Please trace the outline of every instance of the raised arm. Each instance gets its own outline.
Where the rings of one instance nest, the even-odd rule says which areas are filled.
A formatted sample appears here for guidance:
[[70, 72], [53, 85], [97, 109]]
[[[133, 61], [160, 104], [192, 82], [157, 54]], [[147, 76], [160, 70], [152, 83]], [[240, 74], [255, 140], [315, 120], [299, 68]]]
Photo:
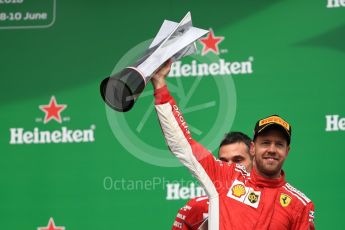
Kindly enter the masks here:
[[[175, 101], [169, 92], [165, 82], [165, 79], [170, 69], [171, 62], [170, 61], [165, 65], [152, 77], [152, 83], [155, 90], [155, 106], [162, 130], [166, 141], [172, 153], [179, 159], [182, 164], [186, 166], [202, 185], [210, 199], [209, 216], [214, 216], [218, 218], [219, 206], [218, 197], [219, 191], [221, 189], [221, 178], [225, 179], [228, 173], [229, 177], [231, 172], [228, 167], [233, 167], [216, 160], [215, 157], [200, 144], [192, 139], [188, 126], [180, 110]], [[217, 219], [209, 218], [209, 229], [218, 229], [219, 223]]]
[[[162, 130], [167, 143], [171, 151], [196, 177], [205, 187], [206, 190], [208, 184], [212, 183], [212, 180], [216, 178], [215, 172], [218, 164], [213, 155], [201, 145], [192, 139], [188, 126], [181, 112], [174, 99], [169, 92], [166, 84], [165, 79], [169, 72], [171, 64], [170, 59], [164, 66], [159, 69], [151, 79], [155, 92], [154, 94], [155, 98], [155, 106]], [[210, 195], [211, 195], [213, 191], [205, 191]]]

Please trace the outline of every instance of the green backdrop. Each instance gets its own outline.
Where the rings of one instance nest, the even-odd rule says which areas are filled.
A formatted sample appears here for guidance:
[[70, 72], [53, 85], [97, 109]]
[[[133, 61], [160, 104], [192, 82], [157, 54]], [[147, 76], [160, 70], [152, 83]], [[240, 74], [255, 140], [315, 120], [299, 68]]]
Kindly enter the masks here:
[[[286, 118], [293, 125], [292, 148], [284, 167], [288, 181], [315, 202], [316, 229], [342, 229], [345, 150], [345, 91], [345, 3], [340, 0], [264, 0], [260, 1], [236, 0], [226, 1], [216, 0], [132, 1], [0, 0], [0, 75], [1, 79], [0, 102], [0, 229], [45, 229], [49, 224], [68, 229], [170, 229], [178, 209], [192, 196], [200, 193], [195, 181], [190, 175], [168, 151], [153, 109], [152, 88], [149, 84], [132, 110], [123, 114], [109, 110], [102, 101], [99, 92], [99, 84], [102, 79], [129, 63], [144, 50], [155, 35], [164, 19], [178, 21], [191, 10], [194, 26], [212, 30], [216, 38], [223, 38], [212, 51], [202, 54], [203, 44], [198, 41], [198, 53], [177, 63], [183, 70], [175, 68], [175, 74], [168, 79], [170, 89], [184, 112], [194, 137], [215, 153], [220, 139], [228, 130], [240, 130], [251, 136], [255, 121], [270, 114], [278, 114]], [[198, 77], [185, 71], [194, 64], [203, 64], [210, 72]], [[220, 68], [222, 61], [232, 67], [232, 74], [209, 70]], [[242, 63], [247, 65], [247, 69], [241, 68]]]

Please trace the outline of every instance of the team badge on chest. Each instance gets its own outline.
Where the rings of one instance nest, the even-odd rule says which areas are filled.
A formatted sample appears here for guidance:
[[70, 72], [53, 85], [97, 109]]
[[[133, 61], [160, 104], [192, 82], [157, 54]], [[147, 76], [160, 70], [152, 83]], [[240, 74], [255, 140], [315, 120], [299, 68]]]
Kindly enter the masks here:
[[256, 191], [252, 188], [250, 187], [246, 187], [243, 182], [236, 180], [235, 180], [229, 190], [227, 194], [227, 196], [240, 202], [255, 208], [257, 208], [259, 204], [261, 193], [260, 191]]
[[260, 197], [253, 192], [248, 195], [248, 200], [252, 203], [256, 203], [258, 201], [258, 197]]
[[262, 192], [258, 191], [253, 190], [255, 189], [249, 188], [249, 190], [245, 200], [244, 203], [252, 207], [256, 208], [258, 207], [261, 195], [261, 193]]
[[283, 193], [280, 195], [280, 203], [283, 207], [287, 207], [290, 203], [292, 199], [291, 197]]
[[232, 195], [237, 196], [235, 197], [241, 198], [246, 192], [245, 186], [242, 184], [237, 184], [233, 186], [231, 190], [232, 191]]

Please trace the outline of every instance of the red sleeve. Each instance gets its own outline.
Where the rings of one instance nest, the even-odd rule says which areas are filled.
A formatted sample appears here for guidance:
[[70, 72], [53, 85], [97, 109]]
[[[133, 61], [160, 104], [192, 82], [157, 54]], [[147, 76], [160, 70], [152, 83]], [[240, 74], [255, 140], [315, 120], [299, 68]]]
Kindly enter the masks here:
[[[154, 94], [155, 98], [155, 106], [162, 130], [166, 141], [171, 151], [181, 162], [184, 165], [190, 170], [203, 186], [209, 197], [213, 196], [219, 188], [215, 186], [216, 181], [224, 179], [224, 175], [230, 176], [233, 170], [229, 170], [229, 164], [224, 164], [218, 160], [203, 146], [199, 143], [193, 140], [187, 124], [182, 113], [182, 112], [169, 92], [167, 86], [155, 90]], [[218, 186], [221, 183], [217, 183]]]
[[155, 89], [154, 94], [155, 99], [155, 103], [156, 105], [159, 104], [163, 104], [169, 102], [169, 99], [170, 101], [172, 97], [171, 96], [166, 85], [158, 89]]
[[314, 204], [311, 202], [307, 204], [302, 211], [297, 217], [293, 225], [292, 229], [295, 230], [315, 230], [314, 219]]
[[204, 220], [207, 216], [208, 210], [208, 198], [206, 197], [196, 197], [198, 198], [191, 199], [185, 206], [180, 209], [175, 219], [172, 229], [174, 230], [189, 229], [191, 230], [198, 229], [200, 225]]
[[210, 202], [208, 224], [209, 228], [219, 229], [219, 220], [220, 216], [219, 211], [219, 193], [225, 189], [226, 183], [234, 174], [234, 164], [230, 165], [215, 159], [215, 158], [209, 151], [196, 141], [192, 139], [189, 129], [180, 109], [177, 105], [175, 101], [171, 96], [166, 86], [165, 86], [155, 91], [155, 106], [158, 117], [166, 142], [169, 147], [171, 152], [176, 156], [185, 167], [187, 167], [204, 188], [209, 198], [213, 202]]

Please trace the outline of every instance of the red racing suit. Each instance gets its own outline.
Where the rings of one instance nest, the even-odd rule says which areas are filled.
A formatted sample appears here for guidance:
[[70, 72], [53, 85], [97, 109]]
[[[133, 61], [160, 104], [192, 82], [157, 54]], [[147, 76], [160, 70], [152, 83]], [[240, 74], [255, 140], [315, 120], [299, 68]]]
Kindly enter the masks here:
[[202, 197], [198, 197], [194, 198], [187, 202], [187, 204], [178, 211], [177, 215], [173, 224], [172, 230], [197, 230], [203, 222], [204, 222], [208, 215], [208, 197], [206, 196], [200, 196]]
[[167, 143], [171, 151], [191, 172], [197, 178], [204, 188], [209, 198], [209, 207], [208, 228], [211, 230], [267, 230], [302, 230], [315, 229], [314, 224], [314, 206], [309, 198], [285, 181], [284, 171], [279, 179], [268, 179], [260, 176], [254, 169], [249, 173], [240, 165], [224, 163], [216, 159], [210, 152], [197, 142], [191, 138], [190, 132], [181, 112], [169, 92], [166, 86], [162, 88], [155, 90], [155, 105], [158, 117]]

